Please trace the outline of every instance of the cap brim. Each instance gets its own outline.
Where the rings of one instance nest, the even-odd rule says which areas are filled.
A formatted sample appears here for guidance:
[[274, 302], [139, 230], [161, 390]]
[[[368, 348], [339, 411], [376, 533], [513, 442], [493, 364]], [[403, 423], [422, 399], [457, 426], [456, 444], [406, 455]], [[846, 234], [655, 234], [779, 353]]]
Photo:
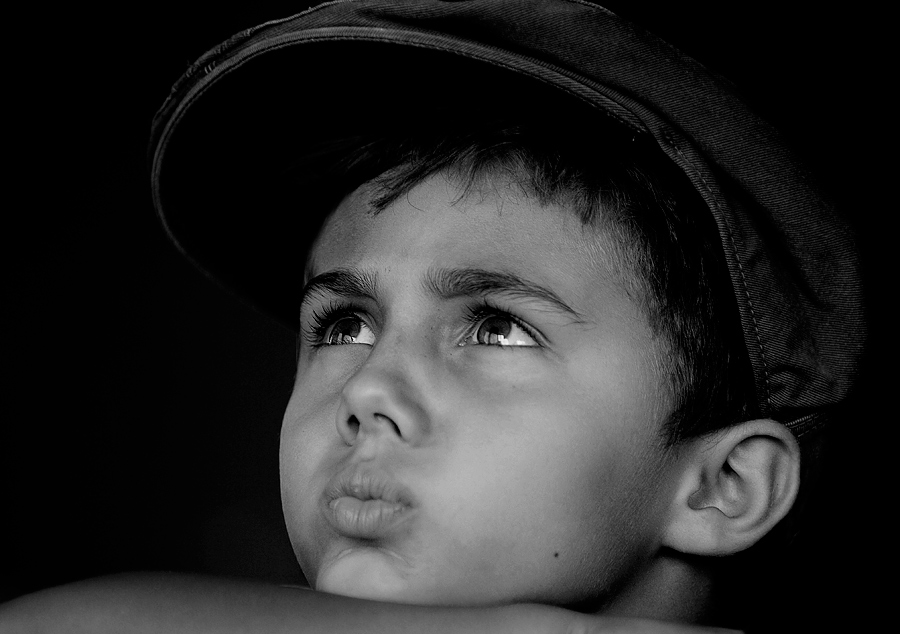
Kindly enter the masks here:
[[564, 101], [569, 118], [577, 108], [590, 108], [596, 118], [596, 109], [534, 78], [456, 54], [419, 48], [411, 55], [409, 46], [369, 41], [315, 41], [277, 49], [250, 58], [207, 83], [197, 82], [198, 89], [181, 103], [181, 110], [167, 121], [152, 159], [154, 197], [164, 225], [176, 245], [202, 270], [229, 289], [295, 330], [306, 254], [326, 214], [336, 205], [334, 186], [324, 172], [328, 159], [319, 155], [332, 141], [369, 135], [376, 130], [441, 125], [442, 120], [462, 121], [514, 112], [517, 116], [554, 117]]

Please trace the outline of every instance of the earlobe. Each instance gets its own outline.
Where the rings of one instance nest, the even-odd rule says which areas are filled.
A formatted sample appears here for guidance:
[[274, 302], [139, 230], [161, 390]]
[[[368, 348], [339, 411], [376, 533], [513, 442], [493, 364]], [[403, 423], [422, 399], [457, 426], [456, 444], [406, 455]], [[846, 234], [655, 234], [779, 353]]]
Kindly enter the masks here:
[[770, 419], [760, 419], [742, 423], [690, 442], [683, 448], [685, 465], [681, 472], [682, 480], [672, 501], [672, 508], [663, 539], [663, 545], [688, 554], [705, 555], [729, 555], [750, 547], [771, 530], [787, 513], [794, 504], [799, 486], [800, 449], [796, 439], [786, 427]]

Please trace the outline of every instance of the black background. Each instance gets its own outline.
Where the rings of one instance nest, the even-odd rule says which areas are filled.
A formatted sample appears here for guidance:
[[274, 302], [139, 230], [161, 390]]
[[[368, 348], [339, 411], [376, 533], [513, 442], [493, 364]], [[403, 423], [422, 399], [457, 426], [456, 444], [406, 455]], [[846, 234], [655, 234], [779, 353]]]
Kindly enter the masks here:
[[[281, 524], [276, 452], [281, 413], [289, 395], [293, 368], [293, 336], [196, 273], [168, 244], [151, 207], [145, 155], [150, 120], [172, 84], [196, 57], [240, 29], [302, 10], [306, 3], [261, 3], [225, 12], [215, 2], [165, 6], [128, 2], [112, 12], [83, 7], [12, 19], [12, 50], [5, 61], [7, 146], [3, 237], [6, 273], [2, 459], [2, 550], [0, 600], [64, 582], [124, 570], [177, 570], [255, 577], [290, 583], [302, 579]], [[880, 367], [887, 358], [885, 218], [891, 215], [878, 192], [888, 170], [880, 148], [887, 143], [885, 73], [879, 72], [878, 27], [884, 16], [780, 9], [762, 4], [678, 7], [616, 2], [605, 5], [639, 22], [729, 78], [805, 153], [809, 162], [829, 181], [861, 240], [872, 320], [871, 343], [855, 407], [847, 421], [817, 517], [818, 533], [799, 549], [793, 594], [805, 621], [827, 624], [872, 612], [877, 600], [869, 594], [870, 577], [889, 552], [882, 447], [889, 373]], [[784, 609], [781, 601], [759, 609]]]

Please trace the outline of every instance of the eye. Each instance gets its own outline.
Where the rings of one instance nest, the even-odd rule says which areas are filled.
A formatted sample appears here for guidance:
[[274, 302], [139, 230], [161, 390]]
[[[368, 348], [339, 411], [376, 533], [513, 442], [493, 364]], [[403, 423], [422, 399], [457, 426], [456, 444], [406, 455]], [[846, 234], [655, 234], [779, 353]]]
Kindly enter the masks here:
[[471, 335], [467, 337], [464, 344], [487, 345], [505, 347], [537, 347], [539, 344], [525, 326], [514, 317], [507, 314], [496, 312], [482, 317], [475, 322]]
[[375, 334], [372, 328], [360, 312], [358, 307], [347, 304], [333, 302], [317, 308], [310, 308], [308, 313], [301, 308], [301, 336], [313, 348], [324, 347], [336, 345], [357, 344], [371, 345], [375, 344]]
[[373, 345], [375, 342], [375, 337], [373, 331], [359, 316], [351, 314], [337, 318], [331, 325], [326, 327], [321, 337], [321, 343], [324, 345], [334, 345], [357, 344]]

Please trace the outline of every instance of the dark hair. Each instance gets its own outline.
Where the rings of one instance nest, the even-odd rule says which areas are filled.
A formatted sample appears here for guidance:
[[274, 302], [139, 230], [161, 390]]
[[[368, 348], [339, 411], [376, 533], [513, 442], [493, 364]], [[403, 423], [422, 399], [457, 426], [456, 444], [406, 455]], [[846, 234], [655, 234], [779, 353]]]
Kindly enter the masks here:
[[373, 186], [372, 209], [379, 212], [431, 175], [447, 171], [464, 189], [464, 196], [503, 176], [544, 205], [555, 203], [575, 211], [583, 223], [605, 232], [617, 246], [621, 281], [645, 310], [653, 329], [669, 346], [661, 362], [672, 380], [673, 409], [662, 432], [669, 445], [752, 417], [754, 407], [752, 374], [741, 331], [736, 304], [715, 223], [705, 203], [688, 180], [652, 140], [619, 124], [596, 117], [590, 123], [558, 122], [551, 124], [502, 120], [473, 120], [451, 127], [432, 125], [417, 130], [396, 129], [378, 137], [344, 139], [332, 145], [328, 153], [342, 155], [330, 168], [332, 204], [364, 182]]

